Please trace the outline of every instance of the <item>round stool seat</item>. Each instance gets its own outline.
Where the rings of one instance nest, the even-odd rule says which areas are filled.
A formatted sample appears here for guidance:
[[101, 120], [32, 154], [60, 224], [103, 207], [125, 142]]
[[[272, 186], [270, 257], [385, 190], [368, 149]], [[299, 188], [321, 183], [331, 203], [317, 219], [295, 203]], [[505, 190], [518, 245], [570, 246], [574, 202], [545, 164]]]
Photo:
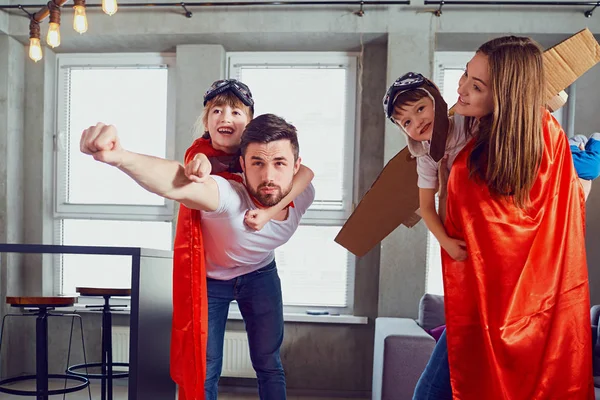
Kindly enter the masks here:
[[[56, 380], [60, 379], [66, 383], [68, 381], [78, 383], [72, 386], [62, 389], [46, 390], [42, 396], [51, 396], [76, 392], [87, 388], [90, 384], [89, 379], [79, 376], [73, 376], [62, 374], [48, 374], [46, 378]], [[32, 381], [36, 381], [37, 377], [36, 375], [28, 375], [0, 380], [0, 392], [18, 396], [26, 396], [30, 397], [35, 396], [40, 399], [40, 393], [36, 390], [24, 390], [11, 388], [11, 384], [19, 382]]]
[[131, 296], [131, 289], [123, 288], [103, 288], [81, 287], [77, 287], [76, 292], [83, 296], [125, 296], [123, 297]]
[[[107, 377], [109, 375], [103, 373], [95, 374], [87, 372], [78, 372], [78, 370], [92, 368], [103, 367], [102, 363], [85, 363], [71, 366], [67, 369], [67, 373], [69, 374], [87, 378], [92, 379], [102, 379]], [[125, 378], [129, 376], [129, 372], [114, 370], [112, 370], [111, 377], [115, 379]], [[111, 367], [129, 367], [129, 363], [113, 362]]]
[[48, 297], [44, 296], [38, 297], [24, 296], [20, 297], [12, 296], [6, 296], [6, 303], [12, 306], [17, 307], [69, 307], [74, 305], [77, 301], [77, 297], [68, 297], [60, 296]]

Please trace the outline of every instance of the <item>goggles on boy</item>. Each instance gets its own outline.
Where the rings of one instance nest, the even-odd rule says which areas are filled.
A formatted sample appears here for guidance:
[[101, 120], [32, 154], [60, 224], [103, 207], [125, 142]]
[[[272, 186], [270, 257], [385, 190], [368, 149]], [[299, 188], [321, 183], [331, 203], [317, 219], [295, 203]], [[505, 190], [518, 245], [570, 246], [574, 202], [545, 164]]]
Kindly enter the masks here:
[[227, 79], [223, 80], [219, 80], [214, 82], [206, 92], [204, 96], [204, 106], [206, 106], [207, 102], [211, 100], [218, 95], [230, 91], [245, 105], [253, 109], [254, 103], [251, 92], [248, 86], [241, 82], [235, 79]]
[[392, 115], [394, 110], [394, 101], [398, 93], [420, 87], [426, 82], [429, 82], [424, 76], [418, 73], [409, 72], [395, 80], [393, 84], [388, 89], [383, 99], [383, 104], [384, 112], [387, 118], [393, 121]]

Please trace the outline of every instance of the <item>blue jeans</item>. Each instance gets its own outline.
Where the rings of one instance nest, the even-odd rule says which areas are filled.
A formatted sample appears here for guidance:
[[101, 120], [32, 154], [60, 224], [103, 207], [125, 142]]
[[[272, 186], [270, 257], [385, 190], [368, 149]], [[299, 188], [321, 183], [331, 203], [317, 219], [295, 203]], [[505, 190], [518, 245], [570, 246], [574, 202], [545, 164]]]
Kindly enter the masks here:
[[245, 324], [248, 337], [251, 360], [257, 375], [260, 400], [286, 400], [286, 385], [285, 376], [280, 357], [280, 347], [282, 343], [284, 330], [282, 297], [280, 281], [277, 271], [275, 261], [254, 272], [226, 281], [207, 279], [208, 297], [208, 335], [205, 389], [206, 400], [217, 400], [218, 384], [222, 368], [223, 346], [226, 322], [231, 301], [236, 300]]
[[413, 396], [413, 400], [452, 400], [452, 390], [450, 380], [450, 372], [449, 368], [446, 335], [445, 329], [436, 345], [428, 363], [418, 382]]

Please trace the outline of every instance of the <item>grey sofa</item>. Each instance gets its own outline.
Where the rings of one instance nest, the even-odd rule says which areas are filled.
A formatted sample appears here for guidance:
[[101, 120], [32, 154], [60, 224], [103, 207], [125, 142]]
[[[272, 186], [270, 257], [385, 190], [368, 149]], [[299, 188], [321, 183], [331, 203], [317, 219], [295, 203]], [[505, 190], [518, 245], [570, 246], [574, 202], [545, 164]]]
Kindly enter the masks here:
[[435, 345], [435, 339], [425, 331], [445, 324], [443, 296], [426, 294], [420, 299], [418, 319], [414, 320], [409, 318], [377, 318], [375, 326], [374, 360], [372, 390], [372, 400], [411, 400], [417, 382], [429, 359]]

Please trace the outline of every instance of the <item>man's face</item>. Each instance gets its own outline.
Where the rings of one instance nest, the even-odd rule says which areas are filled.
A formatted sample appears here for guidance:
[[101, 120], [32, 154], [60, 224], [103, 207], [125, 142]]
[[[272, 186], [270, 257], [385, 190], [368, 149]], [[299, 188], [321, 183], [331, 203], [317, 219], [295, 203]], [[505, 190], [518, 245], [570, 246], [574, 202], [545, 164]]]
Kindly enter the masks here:
[[293, 177], [298, 170], [300, 165], [300, 158], [295, 162], [291, 144], [289, 140], [278, 140], [267, 144], [257, 143], [252, 143], [248, 145], [245, 155], [241, 160], [241, 164], [245, 174], [248, 191], [264, 206], [270, 207], [280, 202], [291, 190]]

